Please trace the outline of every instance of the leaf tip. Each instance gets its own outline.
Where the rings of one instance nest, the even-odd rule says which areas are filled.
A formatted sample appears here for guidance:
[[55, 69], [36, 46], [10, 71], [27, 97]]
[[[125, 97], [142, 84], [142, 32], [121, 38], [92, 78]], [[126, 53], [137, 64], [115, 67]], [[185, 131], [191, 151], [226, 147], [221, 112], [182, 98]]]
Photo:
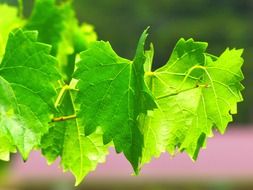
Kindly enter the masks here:
[[132, 176], [138, 176], [140, 173], [141, 168], [137, 167], [138, 168], [134, 168], [134, 173], [133, 171]]
[[79, 184], [80, 186], [80, 184], [82, 181], [82, 179], [76, 176], [74, 177], [76, 178], [74, 186], [77, 187]]

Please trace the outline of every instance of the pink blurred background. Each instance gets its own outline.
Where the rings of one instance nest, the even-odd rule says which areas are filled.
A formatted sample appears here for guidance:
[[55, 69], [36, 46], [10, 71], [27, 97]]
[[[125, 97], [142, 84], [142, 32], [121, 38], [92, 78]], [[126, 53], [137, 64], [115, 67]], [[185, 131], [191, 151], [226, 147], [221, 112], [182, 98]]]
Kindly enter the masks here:
[[[252, 149], [253, 145], [253, 129], [248, 127], [230, 127], [225, 135], [215, 134], [215, 136], [208, 140], [207, 149], [201, 151], [198, 159], [195, 163], [185, 154], [180, 154], [172, 158], [167, 154], [163, 154], [159, 159], [154, 159], [151, 163], [144, 166], [139, 176], [131, 176], [132, 170], [129, 164], [122, 155], [117, 155], [112, 148], [108, 157], [106, 163], [99, 165], [96, 171], [91, 173], [86, 179], [84, 183], [79, 186], [80, 189], [85, 186], [90, 188], [102, 186], [104, 188], [113, 184], [130, 184], [145, 187], [154, 184], [173, 184], [177, 187], [183, 184], [189, 183], [194, 185], [213, 184], [221, 184], [225, 183], [232, 184], [236, 187], [241, 184], [251, 184], [253, 179], [253, 153]], [[21, 187], [27, 184], [61, 184], [69, 189], [73, 189], [74, 183], [74, 177], [69, 173], [63, 173], [58, 165], [59, 161], [49, 167], [44, 158], [37, 152], [33, 152], [28, 160], [25, 164], [20, 157], [16, 157], [12, 162], [11, 168], [8, 172], [4, 183], [7, 188], [15, 187], [15, 184]]]

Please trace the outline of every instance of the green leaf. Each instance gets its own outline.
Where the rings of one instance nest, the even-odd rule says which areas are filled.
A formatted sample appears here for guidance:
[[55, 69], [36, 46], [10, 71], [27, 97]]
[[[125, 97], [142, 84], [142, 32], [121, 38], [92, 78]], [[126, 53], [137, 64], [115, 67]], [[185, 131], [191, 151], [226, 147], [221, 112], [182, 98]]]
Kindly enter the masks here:
[[144, 79], [144, 71], [143, 66], [145, 62], [144, 49], [144, 45], [147, 35], [145, 31], [141, 37], [137, 49], [136, 55], [133, 61], [126, 60], [120, 57], [114, 52], [109, 43], [103, 42], [101, 41], [92, 43], [88, 49], [81, 53], [81, 61], [77, 65], [77, 69], [74, 75], [75, 78], [79, 80], [77, 87], [79, 90], [75, 103], [80, 104], [80, 109], [78, 113], [78, 120], [81, 126], [85, 126], [85, 135], [89, 135], [95, 131], [97, 127], [101, 127], [104, 133], [103, 138], [104, 144], [106, 144], [113, 140], [117, 152], [121, 152], [123, 151], [126, 157], [131, 163], [136, 173], [138, 173], [140, 159], [142, 155], [143, 137], [138, 127], [138, 117], [140, 113], [144, 113], [156, 107], [152, 96], [146, 86]]
[[0, 106], [0, 143], [1, 141], [0, 148], [0, 160], [8, 161], [10, 158], [10, 152], [14, 153], [16, 151], [13, 140], [9, 133], [8, 128], [8, 126], [13, 126], [15, 123], [15, 121], [12, 115], [12, 110], [11, 106], [12, 104], [10, 100], [13, 100], [12, 94], [8, 94], [11, 93], [11, 92], [4, 80], [1, 77], [0, 80], [0, 92], [2, 92], [4, 93], [0, 95], [0, 99], [6, 99], [0, 102], [5, 101], [9, 103], [10, 107], [6, 108], [4, 108], [10, 112], [6, 112], [2, 106]]
[[10, 33], [4, 57], [0, 66], [0, 124], [1, 132], [0, 137], [5, 139], [4, 144], [0, 144], [0, 150], [6, 149], [5, 153], [9, 151], [13, 153], [13, 144], [17, 147], [23, 157], [24, 160], [26, 160], [31, 150], [35, 147], [39, 146], [40, 142], [41, 136], [47, 132], [52, 110], [54, 109], [53, 104], [53, 100], [56, 94], [54, 84], [59, 78], [59, 74], [55, 68], [56, 60], [49, 55], [50, 50], [50, 46], [37, 42], [37, 32], [17, 30], [17, 31]]
[[25, 26], [25, 29], [32, 30], [37, 30], [39, 33], [38, 39], [43, 42], [52, 45], [52, 52], [51, 50], [52, 55], [56, 55], [58, 50], [58, 46], [60, 42], [61, 42], [63, 37], [62, 34], [65, 29], [66, 29], [67, 25], [66, 20], [67, 22], [69, 15], [70, 17], [73, 13], [73, 12], [72, 8], [69, 3], [63, 3], [59, 5], [56, 4], [56, 0], [36, 0], [35, 3], [32, 13]]
[[[146, 163], [150, 161], [153, 156], [157, 157], [166, 150], [172, 154], [178, 149], [181, 151], [185, 150], [193, 159], [196, 159], [200, 148], [205, 145], [206, 137], [212, 136], [212, 129], [216, 128], [223, 134], [228, 123], [233, 120], [231, 115], [236, 113], [236, 103], [242, 101], [242, 97], [240, 92], [243, 88], [240, 82], [243, 78], [241, 70], [243, 59], [241, 58], [242, 50], [227, 50], [218, 58], [205, 53], [207, 43], [195, 42], [191, 39], [186, 41], [182, 38], [177, 44], [167, 64], [154, 72], [148, 71], [146, 74], [146, 80], [155, 97], [158, 108], [154, 112], [149, 112], [147, 116], [143, 115], [141, 117], [142, 130], [144, 134], [144, 149], [142, 163]], [[147, 53], [147, 56], [152, 55], [152, 51]], [[145, 64], [151, 65], [150, 61]]]
[[63, 38], [60, 44], [59, 43], [59, 48], [57, 56], [57, 58], [59, 61], [59, 68], [62, 74], [64, 80], [68, 83], [71, 81], [72, 77], [75, 67], [75, 61], [77, 54], [78, 54], [82, 51], [86, 50], [91, 42], [93, 42], [97, 40], [97, 36], [92, 25], [91, 25], [84, 23], [79, 27], [77, 19], [73, 16], [69, 18], [66, 30], [63, 33]]
[[[45, 42], [53, 45], [53, 50], [51, 53], [56, 56], [59, 64], [58, 66], [65, 82], [70, 83], [74, 69], [76, 54], [86, 49], [89, 43], [96, 40], [96, 34], [91, 25], [83, 24], [80, 28], [70, 1], [58, 4], [55, 0], [36, 0], [32, 15], [28, 21], [26, 28], [31, 29], [35, 29], [39, 31], [39, 39]], [[77, 185], [90, 171], [94, 170], [97, 164], [104, 161], [107, 153], [108, 146], [103, 145], [101, 132], [97, 131], [97, 132], [88, 137], [84, 137], [84, 126], [79, 126], [75, 120], [69, 121], [54, 123], [47, 134], [43, 136], [41, 144], [42, 152], [50, 164], [58, 157], [61, 157], [61, 166], [66, 170], [70, 170], [75, 175]], [[58, 107], [58, 112], [53, 113], [55, 117], [62, 117], [60, 116], [75, 114], [75, 110], [71, 96], [72, 93], [67, 92], [60, 103], [60, 107]]]
[[0, 62], [1, 60], [1, 59], [4, 54], [5, 49], [9, 33], [14, 29], [18, 28], [23, 26], [24, 22], [21, 18], [18, 17], [18, 11], [16, 7], [9, 6], [5, 4], [0, 4], [0, 11], [1, 15], [0, 20]]
[[[49, 131], [42, 139], [42, 153], [47, 159], [50, 165], [59, 155], [61, 158], [61, 165], [65, 170], [69, 170], [75, 175], [76, 179], [76, 186], [80, 183], [87, 174], [95, 169], [98, 163], [104, 162], [107, 154], [108, 154], [108, 145], [103, 145], [101, 129], [97, 131], [91, 135], [87, 137], [84, 134], [84, 127], [78, 124], [75, 119], [62, 122], [56, 123], [51, 127]], [[75, 109], [73, 103], [73, 92], [68, 91], [65, 95], [61, 105], [58, 109], [59, 111], [58, 116], [66, 115], [70, 115], [74, 113]]]
[[87, 49], [90, 42], [96, 41], [97, 36], [93, 29], [91, 25], [84, 23], [80, 26], [76, 17], [71, 1], [62, 2], [60, 3], [55, 0], [36, 0], [32, 14], [27, 23], [25, 28], [31, 30], [38, 30], [39, 34], [39, 40], [45, 43], [51, 44], [53, 46], [51, 54], [57, 57], [58, 61], [58, 66], [61, 73], [65, 81], [68, 83], [70, 82], [74, 69], [76, 54]]

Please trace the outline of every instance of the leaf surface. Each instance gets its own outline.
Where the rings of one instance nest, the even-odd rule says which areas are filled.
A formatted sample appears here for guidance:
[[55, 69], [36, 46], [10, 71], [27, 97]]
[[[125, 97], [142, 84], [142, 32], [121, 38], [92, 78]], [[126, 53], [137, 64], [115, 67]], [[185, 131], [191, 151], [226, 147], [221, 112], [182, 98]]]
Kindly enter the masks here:
[[[205, 145], [206, 137], [212, 136], [212, 129], [216, 128], [223, 134], [228, 124], [232, 119], [232, 114], [236, 114], [236, 104], [243, 100], [240, 92], [243, 88], [240, 82], [243, 78], [241, 70], [243, 59], [241, 58], [242, 50], [231, 50], [227, 49], [220, 57], [215, 57], [205, 53], [207, 43], [195, 42], [191, 39], [186, 41], [182, 38], [177, 44], [167, 64], [154, 72], [148, 71], [146, 75], [146, 80], [155, 97], [158, 108], [153, 112], [149, 112], [148, 116], [142, 115], [141, 119], [144, 133], [144, 143], [145, 141], [142, 163], [149, 162], [153, 156], [157, 157], [166, 150], [173, 155], [178, 148], [181, 151], [185, 150], [189, 154], [191, 158], [196, 159], [200, 148]], [[152, 51], [147, 53], [147, 56], [152, 55]], [[145, 64], [151, 65], [150, 61]]]
[[[52, 45], [52, 49], [51, 54], [55, 56], [57, 53], [59, 44], [63, 39], [62, 32], [67, 28], [67, 24], [66, 22], [73, 12], [72, 8], [69, 3], [62, 3], [59, 5], [56, 4], [56, 0], [36, 0], [35, 3], [32, 13], [25, 26], [25, 29], [32, 30], [37, 30], [39, 33], [39, 40], [45, 43], [50, 44]], [[68, 46], [64, 48], [68, 49]]]
[[[34, 29], [39, 31], [39, 39], [46, 43], [49, 43], [53, 45], [52, 55], [55, 55], [58, 61], [58, 67], [61, 72], [64, 82], [69, 83], [71, 80], [74, 69], [76, 54], [86, 49], [89, 43], [96, 40], [96, 34], [91, 25], [83, 24], [79, 27], [78, 19], [76, 19], [74, 10], [70, 1], [63, 2], [59, 3], [55, 0], [36, 0], [33, 12], [26, 25], [25, 28], [30, 29]], [[50, 165], [57, 157], [61, 157], [61, 165], [65, 170], [69, 170], [76, 176], [76, 184], [79, 184], [81, 181], [88, 173], [96, 168], [97, 164], [103, 162], [108, 152], [108, 146], [104, 146], [102, 140], [102, 133], [98, 131], [88, 137], [84, 136], [84, 125], [79, 125], [75, 119], [66, 121], [53, 123], [47, 134], [43, 136], [41, 144], [42, 152]], [[76, 111], [72, 99], [73, 92], [68, 91], [64, 93], [64, 95], [58, 105], [54, 105], [58, 108], [54, 113], [54, 117], [62, 117], [62, 116], [75, 114]]]
[[80, 26], [75, 14], [72, 3], [71, 1], [61, 1], [60, 3], [55, 0], [36, 0], [33, 11], [25, 26], [25, 29], [34, 30], [38, 30], [39, 34], [39, 40], [45, 43], [52, 44], [52, 49], [51, 54], [57, 57], [59, 69], [65, 81], [68, 83], [70, 82], [74, 70], [75, 62], [76, 55], [87, 48], [90, 42], [96, 41], [97, 37], [92, 26], [88, 24], [84, 23]]
[[[35, 147], [39, 146], [40, 142], [41, 136], [47, 132], [48, 128], [48, 123], [51, 119], [52, 110], [54, 109], [53, 104], [56, 93], [54, 85], [59, 78], [59, 75], [55, 67], [56, 65], [56, 60], [49, 55], [50, 50], [50, 46], [37, 42], [37, 32], [17, 30], [17, 31], [10, 33], [4, 57], [0, 66], [0, 122], [1, 132], [0, 137], [6, 139], [0, 145], [1, 146], [0, 151], [4, 146], [9, 147], [9, 152], [13, 152], [13, 144], [17, 147], [23, 157], [24, 160], [26, 160], [30, 151]], [[8, 158], [6, 154], [4, 158]]]
[[[57, 123], [56, 123], [51, 127], [49, 131], [42, 139], [42, 153], [47, 159], [50, 164], [59, 156], [61, 157], [61, 165], [64, 170], [69, 170], [75, 175], [76, 181], [76, 186], [80, 183], [87, 174], [95, 169], [98, 163], [104, 162], [107, 154], [108, 154], [108, 145], [104, 145], [102, 139], [102, 132], [98, 129], [96, 132], [89, 136], [84, 135], [84, 125], [79, 125], [76, 119], [66, 121]], [[59, 109], [61, 115], [70, 115], [74, 113], [75, 109], [73, 103], [73, 98], [74, 94], [71, 92], [67, 92]]]
[[144, 70], [143, 66], [145, 62], [144, 49], [144, 45], [147, 35], [145, 31], [141, 37], [137, 49], [136, 55], [133, 61], [121, 58], [113, 51], [109, 43], [103, 42], [93, 42], [88, 49], [81, 53], [81, 61], [77, 65], [77, 69], [74, 75], [75, 78], [79, 80], [77, 87], [79, 90], [75, 103], [80, 104], [80, 110], [78, 113], [78, 119], [81, 125], [85, 126], [85, 135], [89, 135], [95, 131], [97, 127], [101, 127], [104, 133], [103, 138], [104, 143], [106, 144], [113, 140], [117, 152], [123, 152], [132, 165], [136, 173], [138, 173], [140, 159], [142, 154], [143, 138], [138, 126], [138, 117], [140, 113], [144, 113], [156, 107], [152, 96], [146, 86], [144, 79]]

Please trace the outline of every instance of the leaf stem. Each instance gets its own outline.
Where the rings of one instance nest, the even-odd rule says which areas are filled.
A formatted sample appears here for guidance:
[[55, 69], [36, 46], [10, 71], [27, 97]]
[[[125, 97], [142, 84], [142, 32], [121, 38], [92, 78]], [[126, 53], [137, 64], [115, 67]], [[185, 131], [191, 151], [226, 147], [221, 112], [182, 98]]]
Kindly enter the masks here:
[[184, 84], [189, 77], [192, 72], [196, 69], [201, 69], [205, 71], [206, 70], [204, 66], [198, 65], [193, 66], [189, 71], [188, 69], [188, 71], [184, 78], [182, 82], [179, 86], [176, 91], [180, 91], [182, 88]]
[[65, 116], [57, 117], [52, 119], [51, 122], [58, 122], [65, 121], [69, 120], [76, 119], [77, 116], [75, 114], [73, 115]]
[[149, 72], [145, 72], [145, 76], [154, 76], [156, 74], [154, 72], [148, 71]]
[[179, 86], [175, 92], [161, 96], [160, 96], [156, 98], [157, 100], [169, 97], [170, 96], [178, 95], [180, 93], [190, 90], [200, 87], [204, 88], [208, 88], [210, 86], [207, 84], [198, 84], [195, 86], [191, 88], [183, 89], [182, 89], [185, 82], [189, 77], [193, 70], [197, 69], [201, 69], [205, 71], [209, 78], [210, 78], [209, 74], [204, 66], [198, 65], [196, 65], [192, 67], [187, 73], [184, 78], [182, 82]]
[[69, 86], [70, 85], [64, 85], [60, 91], [54, 105], [56, 109], [60, 104], [60, 100], [61, 102], [62, 98], [66, 91], [70, 89]]
[[63, 97], [66, 92], [67, 91], [71, 90], [76, 91], [80, 91], [77, 89], [75, 89], [76, 83], [77, 85], [77, 80], [71, 80], [70, 84], [69, 85], [67, 84], [62, 84], [60, 80], [59, 82], [61, 86], [62, 86], [57, 98], [54, 104], [55, 108], [59, 107], [61, 103], [60, 103]]
[[176, 91], [172, 93], [160, 96], [156, 98], [158, 100], [172, 96], [178, 95], [179, 94], [183, 92], [189, 91], [190, 90], [195, 89], [201, 86], [199, 85], [196, 86], [191, 88], [185, 89], [178, 91]]

